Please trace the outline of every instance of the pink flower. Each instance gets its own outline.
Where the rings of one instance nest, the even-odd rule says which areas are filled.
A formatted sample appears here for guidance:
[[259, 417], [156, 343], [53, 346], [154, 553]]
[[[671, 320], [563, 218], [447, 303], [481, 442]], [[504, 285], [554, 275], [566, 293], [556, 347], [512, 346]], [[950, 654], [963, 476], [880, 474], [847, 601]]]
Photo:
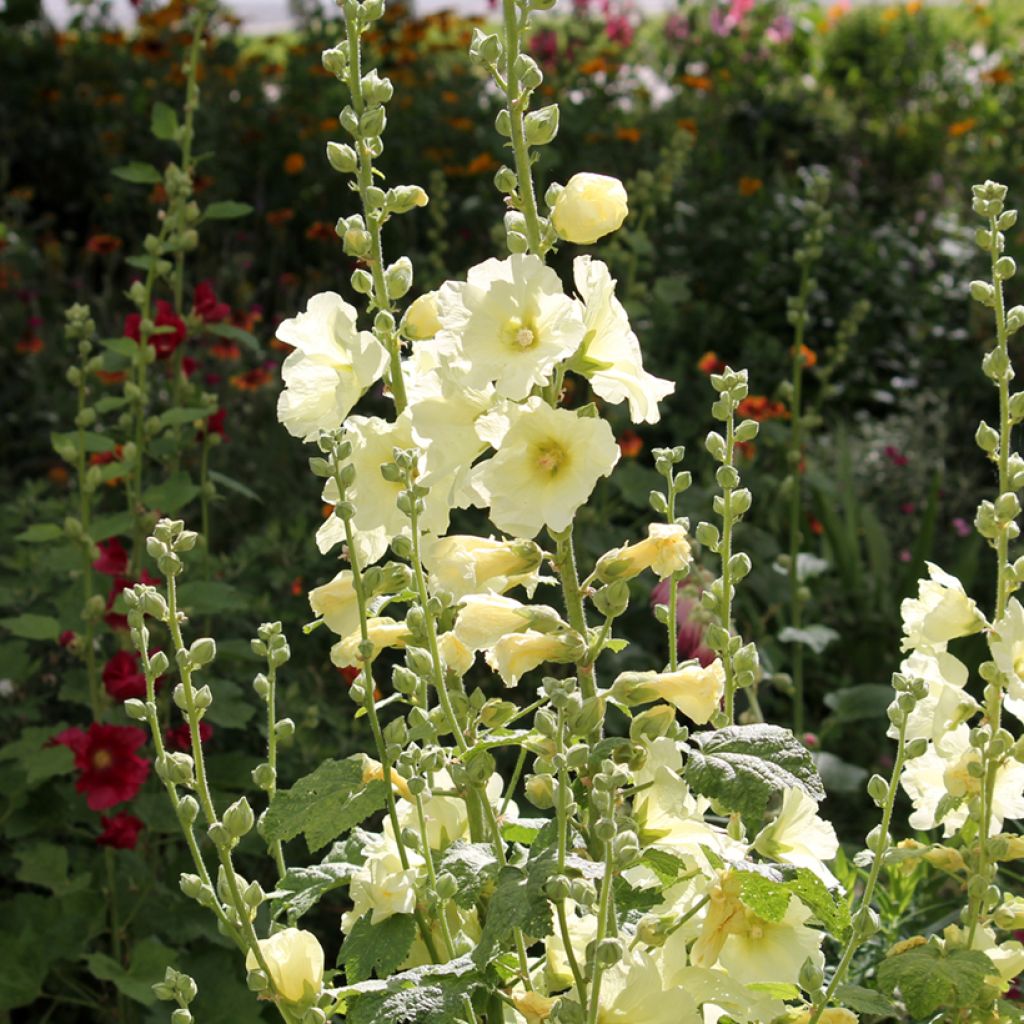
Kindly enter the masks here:
[[967, 520], [962, 517], [956, 517], [950, 522], [955, 533], [961, 538], [965, 538], [971, 535], [972, 531], [972, 526]]
[[888, 444], [883, 450], [884, 456], [894, 465], [901, 468], [906, 467], [909, 463], [909, 459], [896, 447]]
[[[680, 660], [696, 660], [704, 667], [712, 663], [717, 655], [704, 643], [705, 625], [695, 613], [699, 608], [697, 596], [692, 594], [692, 589], [686, 592], [677, 583], [677, 653]], [[667, 605], [669, 601], [669, 580], [660, 581], [653, 589], [651, 596], [651, 606]]]

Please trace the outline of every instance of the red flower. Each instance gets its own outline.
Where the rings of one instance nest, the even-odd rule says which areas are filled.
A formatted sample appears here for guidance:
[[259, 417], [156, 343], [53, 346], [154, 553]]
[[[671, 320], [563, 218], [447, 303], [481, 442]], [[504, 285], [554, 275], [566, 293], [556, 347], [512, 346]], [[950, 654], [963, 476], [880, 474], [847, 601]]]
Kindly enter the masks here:
[[114, 538], [99, 543], [101, 555], [92, 565], [93, 569], [102, 574], [117, 577], [125, 574], [128, 567], [128, 555], [119, 538]]
[[59, 635], [58, 642], [62, 647], [68, 648], [76, 641], [76, 634], [70, 630], [65, 630]]
[[[190, 728], [188, 722], [183, 722], [175, 727], [166, 728], [164, 735], [166, 747], [171, 750], [189, 753], [192, 749]], [[213, 735], [213, 726], [202, 720], [199, 724], [200, 744], [205, 745]]]
[[[164, 300], [159, 300], [156, 305], [156, 314], [152, 321], [157, 328], [173, 328], [170, 330], [150, 335], [148, 342], [156, 350], [158, 358], [167, 360], [185, 339], [186, 329], [184, 321], [175, 313], [172, 305]], [[140, 314], [134, 313], [126, 316], [123, 331], [125, 336], [139, 342], [141, 338], [140, 330], [141, 322]]]
[[231, 315], [231, 307], [227, 304], [218, 301], [211, 281], [207, 280], [198, 283], [195, 288], [194, 305], [194, 313], [207, 323], [218, 323], [227, 320]]
[[137, 655], [126, 651], [119, 651], [108, 660], [102, 671], [102, 680], [107, 691], [114, 700], [122, 702], [131, 698], [145, 699], [146, 691], [145, 675], [141, 672]]
[[86, 732], [76, 727], [65, 730], [53, 738], [52, 743], [67, 746], [74, 754], [75, 766], [79, 774], [76, 784], [76, 791], [86, 794], [88, 807], [94, 811], [100, 811], [134, 798], [150, 773], [150, 762], [134, 752], [146, 743], [147, 734], [144, 730], [131, 726], [107, 725], [93, 722]]
[[219, 435], [223, 442], [228, 440], [224, 426], [226, 417], [226, 408], [221, 408], [206, 419], [204, 424], [197, 433], [197, 441], [201, 441], [206, 435], [213, 434]]
[[137, 844], [139, 831], [144, 827], [141, 820], [128, 812], [122, 811], [111, 817], [101, 817], [103, 832], [96, 839], [97, 844], [109, 846], [116, 849], [134, 849]]

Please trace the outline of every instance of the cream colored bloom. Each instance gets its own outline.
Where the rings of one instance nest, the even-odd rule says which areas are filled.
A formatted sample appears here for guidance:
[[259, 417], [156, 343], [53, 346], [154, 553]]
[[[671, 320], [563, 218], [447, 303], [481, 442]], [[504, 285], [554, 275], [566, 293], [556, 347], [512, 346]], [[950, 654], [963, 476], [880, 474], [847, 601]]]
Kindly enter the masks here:
[[424, 860], [415, 850], [405, 848], [409, 868], [404, 868], [397, 844], [389, 834], [374, 835], [363, 847], [364, 863], [352, 877], [349, 889], [349, 896], [353, 903], [353, 909], [342, 916], [341, 928], [347, 935], [363, 915], [369, 913], [371, 924], [378, 924], [396, 914], [411, 914], [416, 907], [416, 885]]
[[[920, 737], [937, 742], [948, 732], [971, 717], [979, 708], [978, 702], [964, 690], [968, 679], [968, 670], [964, 664], [948, 652], [923, 649], [913, 652], [901, 663], [900, 673], [910, 678], [922, 679], [927, 683], [928, 691], [925, 697], [918, 701], [908, 717], [906, 728], [906, 738], [909, 742]], [[890, 723], [887, 734], [892, 738], [898, 738], [898, 728]]]
[[478, 502], [489, 506], [491, 520], [501, 530], [513, 536], [532, 538], [545, 526], [554, 531], [566, 530], [580, 506], [586, 502], [600, 477], [609, 475], [621, 454], [608, 423], [601, 419], [579, 416], [565, 409], [553, 409], [539, 398], [532, 398], [525, 404], [509, 428], [496, 455], [474, 469], [473, 477], [479, 493]]
[[781, 807], [774, 821], [761, 830], [754, 842], [754, 848], [764, 856], [780, 862], [811, 869], [826, 885], [834, 885], [838, 882], [823, 862], [833, 860], [838, 850], [838, 840], [833, 826], [817, 815], [818, 804], [801, 789], [793, 787], [785, 790]]
[[602, 973], [597, 1024], [701, 1024], [703, 1018], [693, 998], [684, 987], [667, 987], [664, 982], [662, 959], [657, 953], [650, 953], [638, 948], [628, 948], [622, 960]]
[[648, 526], [648, 539], [607, 552], [596, 563], [597, 576], [604, 582], [631, 579], [647, 569], [652, 569], [659, 578], [664, 579], [675, 573], [686, 571], [691, 563], [691, 548], [686, 528], [681, 525], [653, 523]]
[[949, 641], [977, 632], [983, 628], [985, 621], [973, 599], [967, 596], [961, 582], [932, 563], [927, 563], [930, 580], [919, 580], [918, 598], [906, 598], [901, 605], [904, 636], [902, 649], [906, 651], [924, 648], [943, 650]]
[[353, 576], [351, 570], [342, 570], [329, 582], [311, 590], [308, 595], [309, 604], [314, 614], [323, 619], [324, 623], [335, 633], [343, 637], [352, 633], [359, 627], [359, 611], [357, 595], [353, 583]]
[[[1012, 982], [1024, 971], [1024, 946], [1018, 941], [1011, 939], [998, 942], [995, 933], [991, 928], [983, 926], [975, 931], [974, 939], [969, 948], [984, 953], [994, 965], [995, 973], [986, 977], [985, 981], [998, 991], [1003, 992], [1007, 990]], [[943, 935], [947, 948], [967, 948], [968, 933], [960, 926], [953, 924], [944, 928]]]
[[[968, 800], [980, 793], [982, 780], [971, 774], [970, 765], [980, 763], [980, 754], [969, 743], [970, 728], [962, 724], [937, 743], [931, 743], [925, 753], [908, 764], [901, 777], [901, 784], [911, 800], [915, 809], [908, 820], [912, 828], [926, 830], [942, 825], [946, 837], [954, 835], [968, 818]], [[1024, 818], [1024, 764], [1010, 760], [997, 770], [991, 808], [991, 829], [997, 832], [1002, 828], [1004, 820]], [[947, 794], [962, 801], [938, 817], [940, 800]]]
[[530, 593], [539, 581], [539, 573], [543, 552], [537, 544], [529, 540], [502, 541], [470, 535], [450, 535], [434, 542], [424, 554], [424, 563], [428, 571], [430, 588], [434, 591], [443, 590], [450, 592], [458, 600], [468, 595], [486, 592], [500, 594], [522, 583]]
[[577, 290], [584, 304], [585, 337], [572, 363], [572, 368], [588, 378], [595, 393], [609, 403], [617, 404], [628, 400], [631, 420], [635, 423], [655, 423], [660, 419], [659, 402], [673, 392], [674, 382], [653, 376], [644, 369], [639, 340], [632, 330], [625, 310], [615, 296], [615, 284], [606, 265], [583, 255], [574, 261], [574, 277]]
[[431, 291], [420, 296], [410, 304], [403, 318], [402, 325], [405, 335], [413, 341], [420, 341], [433, 338], [441, 330], [441, 325], [437, 311], [437, 291]]
[[[382, 764], [364, 754], [363, 763], [362, 784], [365, 786], [374, 781], [384, 781], [384, 768]], [[399, 794], [407, 799], [412, 799], [406, 780], [393, 767], [390, 772], [392, 786]]]
[[[824, 1009], [818, 1019], [818, 1024], [858, 1024], [859, 1018], [854, 1012], [844, 1008], [833, 1008]], [[796, 1011], [796, 1015], [789, 1018], [789, 1024], [809, 1024], [813, 1014], [812, 1008]]]
[[1017, 718], [1024, 722], [1024, 609], [1016, 598], [1010, 598], [1005, 614], [994, 625], [988, 641], [993, 659], [1007, 681], [1007, 690], [1003, 706]]
[[489, 649], [499, 642], [504, 635], [542, 628], [546, 631], [567, 631], [569, 627], [552, 607], [544, 605], [525, 605], [511, 598], [493, 594], [468, 595], [463, 600], [452, 632], [471, 650]]
[[475, 660], [475, 652], [463, 643], [453, 632], [449, 631], [438, 637], [438, 643], [439, 651], [445, 667], [460, 677], [464, 676], [472, 666]]
[[[368, 640], [373, 644], [375, 657], [382, 650], [389, 647], [404, 648], [410, 634], [409, 629], [404, 621], [397, 621], [388, 617], [374, 617], [367, 621]], [[360, 667], [359, 648], [362, 641], [361, 631], [357, 629], [332, 646], [330, 654], [332, 663], [338, 667]]]
[[564, 663], [575, 661], [582, 657], [584, 650], [583, 643], [575, 633], [555, 635], [531, 631], [513, 633], [504, 636], [486, 652], [486, 663], [498, 673], [506, 686], [514, 686], [524, 674], [547, 662]]
[[[287, 928], [274, 934], [268, 938], [258, 941], [259, 948], [270, 974], [270, 978], [274, 991], [286, 1001], [295, 1003], [313, 1000], [320, 993], [323, 984], [324, 952], [315, 935], [310, 932], [295, 928]], [[246, 968], [250, 971], [259, 969], [260, 965], [253, 950], [249, 950], [246, 957]]]
[[442, 330], [438, 335], [439, 345], [447, 352], [468, 387], [480, 389], [493, 382], [499, 396], [515, 400], [525, 399], [535, 386], [548, 383], [556, 364], [576, 351], [584, 335], [583, 317], [577, 304], [564, 293], [558, 275], [534, 255], [515, 254], [504, 260], [491, 259], [469, 270], [467, 282], [446, 282], [439, 291], [437, 304]]
[[560, 237], [572, 243], [584, 245], [592, 244], [605, 235], [619, 229], [628, 214], [628, 195], [621, 181], [614, 177], [581, 171], [572, 176], [556, 198], [551, 215], [552, 224]]
[[292, 435], [308, 441], [315, 439], [319, 431], [337, 428], [367, 388], [381, 376], [387, 363], [387, 352], [371, 333], [356, 331], [356, 310], [335, 293], [325, 292], [310, 298], [305, 312], [280, 324], [276, 337], [295, 348], [282, 365], [282, 377], [285, 387], [278, 399], [278, 419]]
[[724, 695], [725, 679], [724, 667], [720, 659], [717, 658], [705, 667], [696, 662], [682, 666], [676, 672], [653, 673], [625, 673], [616, 680], [612, 690], [617, 695], [621, 694], [627, 703], [640, 703], [658, 699], [668, 701], [696, 724], [706, 724], [718, 709]]

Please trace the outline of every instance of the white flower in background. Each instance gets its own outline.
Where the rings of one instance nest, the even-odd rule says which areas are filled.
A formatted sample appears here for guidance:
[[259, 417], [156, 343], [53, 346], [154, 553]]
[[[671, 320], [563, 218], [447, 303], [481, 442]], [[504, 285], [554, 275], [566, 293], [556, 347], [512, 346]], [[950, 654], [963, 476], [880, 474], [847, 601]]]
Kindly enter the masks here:
[[583, 317], [577, 304], [564, 294], [558, 275], [534, 255], [515, 254], [504, 260], [490, 259], [470, 270], [466, 282], [446, 282], [438, 292], [437, 308], [442, 330], [437, 337], [442, 349], [446, 350], [469, 387], [480, 389], [493, 382], [499, 395], [514, 400], [526, 399], [533, 387], [547, 383], [556, 364], [571, 355], [578, 347], [584, 336]]
[[993, 626], [989, 641], [992, 656], [999, 670], [1008, 679], [1004, 707], [1017, 718], [1024, 722], [1024, 609], [1016, 598], [1010, 598], [1005, 614]]
[[[929, 830], [942, 824], [945, 837], [953, 836], [968, 818], [968, 800], [980, 792], [982, 780], [970, 774], [970, 765], [980, 763], [980, 754], [969, 743], [970, 729], [965, 723], [949, 733], [938, 743], [931, 743], [924, 754], [910, 762], [903, 772], [901, 783], [916, 808], [909, 818], [909, 823], [914, 829]], [[991, 829], [995, 832], [1001, 830], [1004, 820], [1024, 818], [1024, 764], [1012, 760], [997, 769], [991, 809]], [[948, 809], [938, 818], [940, 802], [947, 793], [962, 800], [958, 805]]]
[[403, 867], [398, 847], [393, 838], [386, 834], [372, 836], [363, 847], [364, 863], [352, 876], [349, 889], [349, 895], [354, 907], [342, 916], [341, 929], [347, 934], [366, 913], [370, 913], [370, 923], [376, 925], [396, 914], [412, 914], [416, 905], [416, 885], [420, 869], [424, 863], [423, 858], [413, 850], [405, 848], [409, 868]]
[[625, 310], [615, 296], [615, 282], [604, 263], [582, 255], [574, 261], [574, 278], [577, 290], [584, 304], [585, 337], [572, 366], [589, 379], [595, 393], [612, 405], [628, 400], [631, 420], [635, 423], [656, 423], [660, 418], [658, 403], [675, 390], [674, 382], [656, 377], [644, 370], [640, 343], [631, 327]]
[[328, 628], [340, 636], [345, 637], [358, 629], [360, 619], [357, 595], [353, 583], [353, 573], [349, 570], [343, 570], [327, 583], [310, 591], [308, 595], [309, 604], [314, 614], [323, 619]]
[[824, 934], [806, 926], [811, 912], [798, 900], [792, 897], [782, 920], [772, 923], [758, 916], [743, 904], [740, 898], [741, 879], [738, 873], [726, 869], [712, 890], [700, 936], [691, 951], [691, 963], [698, 967], [720, 967], [734, 980], [744, 984], [767, 983], [792, 984], [797, 982], [802, 964], [809, 958], [821, 969], [825, 964], [820, 948]]
[[437, 292], [433, 291], [421, 295], [410, 304], [402, 320], [402, 328], [406, 336], [413, 341], [420, 341], [433, 338], [441, 330], [441, 325], [437, 311]]
[[[918, 701], [907, 720], [906, 737], [908, 741], [923, 737], [937, 743], [948, 732], [971, 717], [979, 708], [977, 701], [964, 690], [968, 679], [968, 670], [964, 664], [947, 651], [914, 650], [901, 664], [899, 672], [905, 676], [924, 680], [928, 687], [927, 695]], [[899, 733], [895, 725], [890, 724], [886, 735], [896, 739]]]
[[[856, 1013], [845, 1008], [834, 1007], [823, 1010], [818, 1018], [818, 1024], [859, 1024], [859, 1018]], [[794, 1011], [795, 1015], [786, 1019], [786, 1024], [809, 1024], [813, 1016], [813, 1008], [808, 1008], [798, 1011]]]
[[[449, 901], [444, 910], [449, 935], [452, 941], [454, 958], [471, 954], [479, 944], [481, 929], [476, 909], [463, 910], [453, 901]], [[440, 915], [434, 914], [429, 917], [430, 932], [433, 940], [433, 952], [429, 950], [418, 928], [407, 958], [400, 964], [398, 970], [403, 971], [432, 964], [450, 962]]]
[[901, 605], [904, 636], [902, 651], [908, 651], [924, 648], [944, 650], [949, 641], [977, 632], [983, 628], [985, 621], [973, 599], [967, 596], [960, 581], [929, 561], [928, 566], [930, 580], [919, 580], [918, 598], [906, 598]]
[[522, 539], [510, 541], [466, 535], [450, 535], [434, 542], [424, 553], [424, 562], [429, 574], [429, 586], [432, 591], [444, 590], [450, 592], [458, 601], [471, 594], [487, 592], [501, 594], [518, 585], [524, 585], [531, 596], [540, 580], [540, 569], [543, 553], [535, 542]]
[[[404, 621], [397, 621], [388, 617], [375, 617], [367, 620], [367, 632], [369, 641], [373, 644], [375, 657], [382, 649], [390, 647], [404, 648], [410, 634], [409, 629]], [[358, 628], [332, 646], [330, 654], [332, 663], [338, 667], [360, 667], [359, 648], [362, 641], [362, 632]]]
[[[573, 985], [574, 980], [560, 928], [556, 928], [552, 934], [545, 939], [545, 967], [549, 990], [558, 991]], [[577, 913], [578, 908], [574, 901], [567, 899], [565, 905], [568, 932], [573, 951], [579, 963], [585, 962], [585, 952], [587, 947], [596, 937], [598, 925], [597, 915], [590, 913]]]
[[[258, 940], [258, 946], [269, 971], [274, 990], [286, 1001], [296, 1003], [314, 999], [322, 990], [324, 966], [324, 951], [313, 933], [295, 928], [286, 928], [263, 940]], [[254, 952], [251, 948], [246, 955], [246, 967], [249, 972], [261, 968]]]
[[569, 627], [552, 607], [541, 605], [526, 605], [514, 599], [495, 594], [468, 595], [463, 600], [452, 631], [471, 650], [491, 649], [505, 635], [543, 627], [545, 631], [567, 631]]
[[799, 867], [809, 868], [828, 886], [837, 885], [837, 880], [823, 863], [832, 860], [838, 851], [838, 840], [833, 826], [817, 815], [818, 804], [801, 789], [794, 787], [785, 790], [781, 807], [774, 821], [761, 830], [754, 842], [754, 848], [765, 857]]
[[598, 560], [596, 566], [597, 575], [604, 583], [622, 579], [631, 579], [647, 569], [651, 569], [661, 580], [690, 567], [692, 555], [686, 526], [654, 523], [648, 526], [648, 538], [644, 540], [609, 551]]
[[560, 237], [575, 244], [587, 245], [620, 228], [628, 213], [628, 195], [621, 181], [615, 177], [587, 172], [574, 174], [556, 197], [551, 214], [552, 224]]
[[555, 635], [531, 631], [514, 633], [503, 636], [486, 653], [487, 664], [497, 672], [507, 687], [514, 686], [524, 674], [547, 662], [564, 663], [580, 660], [586, 650], [582, 641], [576, 634]]
[[356, 310], [335, 293], [327, 292], [310, 297], [305, 312], [281, 323], [277, 330], [277, 338], [294, 348], [282, 365], [282, 377], [285, 387], [278, 399], [278, 418], [291, 435], [307, 441], [315, 439], [319, 431], [337, 428], [367, 388], [380, 378], [387, 364], [387, 352], [371, 333], [356, 330]]
[[[351, 416], [346, 422], [346, 435], [352, 444], [351, 462], [356, 471], [355, 482], [346, 494], [356, 507], [353, 518], [354, 546], [363, 567], [380, 559], [393, 539], [411, 534], [408, 517], [398, 509], [397, 500], [405, 484], [386, 480], [380, 471], [383, 464], [394, 462], [394, 448], [413, 449], [417, 447], [412, 436], [410, 416], [407, 409], [394, 423], [375, 417]], [[440, 481], [427, 495], [419, 526], [424, 533], [443, 534], [447, 528], [449, 509], [445, 487]], [[331, 516], [317, 532], [317, 543], [321, 553], [326, 553], [336, 544], [345, 540], [344, 524], [337, 516]], [[338, 498], [336, 481], [329, 479], [322, 494], [325, 502], [336, 503]]]
[[545, 526], [555, 532], [569, 527], [578, 508], [586, 502], [600, 477], [609, 475], [621, 455], [609, 424], [601, 419], [579, 416], [567, 410], [551, 408], [539, 398], [531, 398], [521, 409], [509, 428], [496, 455], [473, 470], [479, 497], [475, 500], [490, 507], [490, 517], [495, 526], [512, 536], [532, 538]]

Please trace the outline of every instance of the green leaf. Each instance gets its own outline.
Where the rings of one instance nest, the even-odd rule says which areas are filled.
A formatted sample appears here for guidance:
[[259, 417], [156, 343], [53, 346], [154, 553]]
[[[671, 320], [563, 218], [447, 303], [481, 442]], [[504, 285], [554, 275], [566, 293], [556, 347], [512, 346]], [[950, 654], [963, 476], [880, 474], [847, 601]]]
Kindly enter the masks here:
[[45, 543], [64, 537], [64, 530], [55, 523], [38, 523], [30, 526], [21, 533], [16, 535], [14, 539], [21, 543]]
[[837, 1002], [858, 1013], [887, 1017], [895, 1014], [895, 1007], [891, 999], [876, 991], [857, 985], [848, 984], [839, 986], [835, 992], [834, 997]]
[[152, 985], [163, 979], [167, 967], [173, 965], [176, 953], [153, 936], [149, 936], [135, 943], [132, 950], [131, 964], [127, 970], [111, 957], [101, 953], [93, 953], [85, 958], [89, 970], [96, 978], [112, 982], [117, 989], [132, 1000], [147, 1006], [155, 1004], [158, 1000], [152, 990]]
[[454, 898], [456, 903], [465, 910], [471, 908], [478, 900], [482, 891], [493, 882], [498, 873], [499, 867], [491, 845], [482, 843], [468, 843], [459, 839], [446, 848], [437, 865], [438, 873], [447, 872], [453, 876], [458, 884], [458, 889]]
[[822, 751], [815, 755], [815, 762], [827, 792], [831, 794], [861, 794], [870, 772], [860, 766], [852, 764], [827, 751]]
[[324, 895], [348, 883], [352, 875], [362, 866], [363, 859], [360, 853], [366, 834], [355, 828], [347, 841], [335, 843], [320, 864], [302, 868], [290, 868], [280, 882], [277, 890], [270, 895], [275, 900], [273, 914], [275, 918], [283, 911], [291, 922], [296, 920], [315, 906]]
[[150, 127], [152, 134], [158, 139], [166, 141], [174, 141], [178, 128], [178, 121], [176, 111], [165, 103], [159, 101], [153, 104]]
[[148, 508], [155, 509], [166, 515], [177, 512], [199, 495], [199, 487], [194, 484], [186, 472], [182, 471], [163, 482], [146, 489], [143, 493], [143, 502]]
[[519, 843], [527, 846], [531, 845], [544, 828], [549, 825], [551, 819], [532, 819], [523, 818], [501, 824], [501, 834], [506, 841]]
[[363, 784], [364, 755], [355, 755], [342, 761], [327, 759], [314, 772], [299, 780], [290, 789], [277, 791], [264, 818], [264, 834], [267, 841], [288, 840], [302, 832], [312, 853], [339, 835], [359, 824], [367, 817], [385, 806], [387, 790], [382, 779]]
[[788, 878], [786, 883], [789, 890], [801, 900], [804, 904], [825, 927], [829, 934], [840, 939], [844, 938], [850, 927], [849, 907], [841, 889], [830, 890], [818, 876], [808, 868], [798, 868], [794, 877]]
[[139, 349], [139, 344], [136, 340], [126, 337], [116, 337], [118, 338], [101, 339], [99, 343], [109, 351], [113, 352], [130, 360], [134, 359]]
[[74, 755], [70, 749], [62, 745], [47, 745], [52, 738], [64, 728], [64, 723], [57, 723], [51, 726], [31, 727], [23, 730], [17, 739], [0, 748], [0, 760], [16, 762], [20, 769], [25, 773], [27, 786], [33, 787], [51, 778], [69, 773], [73, 769]]
[[790, 893], [779, 874], [766, 865], [749, 864], [741, 871], [737, 872], [740, 876], [740, 902], [764, 921], [779, 923], [784, 917], [790, 901]]
[[20, 881], [26, 884], [39, 886], [48, 889], [59, 897], [67, 893], [86, 888], [92, 884], [91, 875], [84, 873], [69, 879], [69, 860], [67, 848], [53, 843], [45, 842], [35, 842], [19, 848], [15, 855], [21, 864], [15, 876]]
[[920, 1019], [928, 1017], [940, 1009], [948, 1012], [956, 1008], [969, 1007], [977, 1000], [987, 976], [997, 973], [990, 958], [979, 951], [960, 949], [939, 949], [936, 945], [926, 944], [887, 958], [878, 966], [877, 975], [879, 986], [890, 994], [899, 993], [912, 1017]]
[[133, 518], [129, 512], [121, 512], [111, 515], [97, 518], [92, 522], [89, 532], [92, 539], [97, 542], [116, 536], [125, 535], [132, 529]]
[[799, 788], [818, 802], [826, 796], [810, 753], [788, 730], [774, 725], [754, 724], [727, 727], [717, 731], [697, 733], [691, 739], [692, 744], [685, 770], [686, 781], [695, 793], [708, 797], [749, 819], [762, 819], [770, 797], [789, 788]]
[[203, 615], [229, 611], [238, 612], [245, 610], [250, 604], [248, 597], [232, 585], [221, 581], [205, 581], [197, 580], [183, 583], [178, 590], [179, 604], [190, 615]]
[[94, 407], [97, 413], [103, 414], [121, 409], [130, 404], [130, 399], [122, 396], [109, 395], [101, 398], [95, 402]]
[[833, 712], [832, 725], [838, 725], [862, 720], [883, 717], [894, 696], [891, 686], [879, 684], [861, 684], [828, 693], [824, 698], [825, 705]]
[[465, 999], [485, 982], [468, 955], [445, 964], [425, 966], [394, 975], [385, 982], [367, 982], [341, 990], [340, 995], [350, 1003], [346, 1015], [347, 1024], [450, 1024], [465, 1017]]
[[246, 216], [252, 213], [253, 207], [248, 203], [231, 200], [224, 200], [211, 203], [203, 211], [203, 219], [214, 220], [234, 219]]
[[215, 407], [208, 408], [194, 407], [180, 407], [167, 410], [159, 415], [159, 424], [161, 428], [194, 422], [198, 420], [204, 420], [216, 411]]
[[249, 692], [233, 680], [222, 678], [207, 678], [208, 682], [214, 695], [214, 701], [205, 715], [213, 725], [228, 729], [236, 729], [245, 726], [257, 712]]
[[666, 887], [673, 884], [685, 870], [685, 862], [668, 852], [651, 847], [644, 851], [641, 857], [641, 862], [655, 872], [662, 886]]
[[14, 617], [0, 619], [0, 626], [8, 630], [15, 636], [31, 640], [57, 640], [60, 633], [60, 627], [58, 621], [52, 617], [29, 613], [25, 613]]
[[378, 977], [385, 978], [392, 974], [406, 959], [416, 935], [416, 925], [414, 916], [410, 914], [395, 914], [376, 925], [372, 924], [369, 914], [359, 919], [346, 938], [339, 955], [338, 964], [344, 966], [348, 983], [355, 983], [366, 980], [376, 973]]
[[786, 627], [779, 633], [779, 641], [783, 643], [798, 643], [804, 645], [818, 655], [822, 654], [828, 646], [839, 638], [839, 633], [832, 628], [819, 624], [812, 624], [799, 629], [792, 627]]
[[211, 323], [205, 325], [206, 332], [238, 342], [252, 351], [257, 353], [261, 351], [261, 347], [257, 338], [249, 332], [237, 326], [226, 323]]
[[56, 452], [63, 457], [62, 450], [67, 450], [73, 453], [78, 453], [80, 442], [86, 454], [112, 451], [117, 446], [113, 439], [92, 431], [73, 431], [62, 433], [54, 432], [50, 434], [51, 445]]
[[249, 499], [263, 504], [263, 499], [256, 493], [244, 484], [218, 471], [210, 470], [208, 474], [209, 479]]
[[134, 161], [113, 169], [112, 174], [116, 177], [127, 182], [135, 184], [145, 184], [149, 185], [156, 184], [162, 181], [162, 176], [155, 166], [142, 162]]

